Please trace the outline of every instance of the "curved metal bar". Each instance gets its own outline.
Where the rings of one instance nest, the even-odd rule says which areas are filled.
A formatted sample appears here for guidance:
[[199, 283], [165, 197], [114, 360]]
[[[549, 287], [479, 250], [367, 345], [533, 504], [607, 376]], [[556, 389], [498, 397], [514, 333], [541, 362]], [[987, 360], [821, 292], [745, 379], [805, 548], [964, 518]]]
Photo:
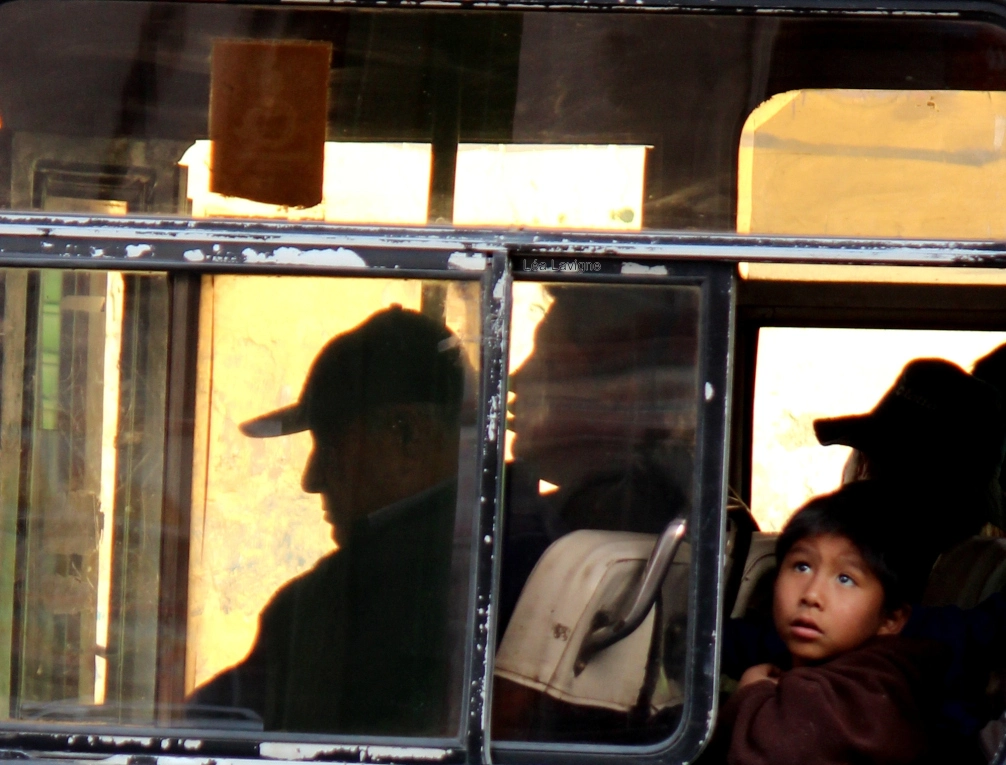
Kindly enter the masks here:
[[595, 627], [583, 641], [574, 666], [574, 674], [579, 675], [594, 655], [632, 633], [644, 620], [652, 608], [686, 531], [686, 523], [684, 519], [671, 522], [660, 535], [648, 560], [637, 591], [626, 614], [613, 620], [610, 614], [599, 612], [595, 620]]

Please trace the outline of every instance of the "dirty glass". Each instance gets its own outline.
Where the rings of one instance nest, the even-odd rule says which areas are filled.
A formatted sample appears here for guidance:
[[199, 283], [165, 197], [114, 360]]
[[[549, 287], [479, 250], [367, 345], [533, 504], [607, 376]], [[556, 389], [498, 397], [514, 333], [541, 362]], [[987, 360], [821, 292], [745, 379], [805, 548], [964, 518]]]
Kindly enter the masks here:
[[657, 538], [668, 526], [688, 516], [693, 498], [697, 417], [700, 289], [688, 286], [580, 285], [516, 282], [513, 293], [505, 482], [505, 517], [492, 720], [494, 740], [635, 743], [665, 739], [675, 730], [682, 711], [690, 550], [687, 540], [680, 546], [645, 621], [626, 638], [584, 660], [582, 646], [589, 631], [623, 616]]
[[2, 385], [0, 392], [0, 522], [3, 528], [0, 585], [0, 718], [46, 720], [85, 717], [98, 708], [111, 720], [151, 719], [155, 694], [167, 371], [168, 284], [164, 276], [78, 271], [5, 269], [0, 274], [3, 286]]
[[1006, 162], [1006, 92], [949, 90], [807, 89], [778, 94], [755, 109], [748, 118], [740, 140], [737, 227], [739, 233], [891, 238], [1004, 239], [1006, 232], [999, 201], [1006, 193], [1004, 166]]
[[[4, 550], [0, 575], [0, 718], [32, 723], [193, 727], [250, 735], [262, 731], [453, 738], [459, 734], [466, 659], [478, 446], [476, 420], [480, 349], [480, 286], [470, 281], [216, 275], [201, 278], [196, 343], [169, 336], [169, 278], [139, 274], [4, 270], [0, 472]], [[176, 478], [165, 455], [180, 448], [192, 465], [191, 485], [173, 495], [165, 487]], [[180, 356], [186, 356], [196, 386], [183, 412], [172, 405]], [[187, 577], [165, 575], [174, 560], [186, 561]]]
[[[243, 6], [232, 4], [17, 0], [0, 5], [0, 208], [61, 213], [291, 219], [403, 225], [518, 226], [563, 229], [634, 231], [644, 229], [735, 231], [738, 222], [739, 146], [746, 117], [773, 95], [808, 89], [895, 89], [1006, 92], [1006, 33], [995, 25], [962, 19], [858, 18], [841, 19], [499, 11], [451, 11]], [[902, 203], [869, 205], [894, 221]], [[946, 194], [973, 195], [972, 186], [964, 182]], [[996, 152], [998, 127], [988, 125], [988, 141]], [[894, 150], [916, 150], [895, 140]]]

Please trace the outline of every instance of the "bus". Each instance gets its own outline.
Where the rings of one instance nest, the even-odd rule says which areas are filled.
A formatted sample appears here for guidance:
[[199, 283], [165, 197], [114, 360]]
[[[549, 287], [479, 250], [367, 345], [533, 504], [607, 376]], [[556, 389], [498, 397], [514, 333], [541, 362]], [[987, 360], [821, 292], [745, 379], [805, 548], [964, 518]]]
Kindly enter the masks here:
[[[994, 0], [513, 0], [509, 3], [282, 0], [266, 3], [175, 0], [4, 0], [0, 19], [0, 758], [148, 765], [314, 761], [534, 765], [693, 762], [712, 738], [720, 704], [734, 687], [723, 653], [727, 622], [765, 609], [776, 536], [796, 507], [840, 485], [850, 449], [817, 442], [814, 420], [871, 411], [913, 358], [944, 358], [968, 372], [1006, 342], [1006, 10]], [[922, 605], [973, 610], [1006, 587], [1003, 495], [994, 483], [989, 516], [941, 552]], [[1004, 656], [990, 651], [968, 755], [1006, 763]], [[959, 507], [917, 523], [951, 527]]]

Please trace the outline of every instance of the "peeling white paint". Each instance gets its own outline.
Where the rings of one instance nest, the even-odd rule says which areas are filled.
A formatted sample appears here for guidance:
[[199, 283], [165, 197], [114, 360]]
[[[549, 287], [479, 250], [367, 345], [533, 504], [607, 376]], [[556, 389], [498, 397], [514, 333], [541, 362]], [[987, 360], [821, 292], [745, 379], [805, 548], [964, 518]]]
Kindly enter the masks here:
[[90, 247], [89, 250], [90, 256], [96, 258], [100, 258], [104, 256], [105, 252], [103, 248], [95, 247]]
[[182, 748], [187, 751], [199, 751], [203, 746], [203, 741], [198, 739], [186, 739], [179, 742]]
[[[10, 239], [25, 238], [32, 241], [31, 250], [39, 251], [41, 240], [61, 240], [57, 253], [65, 255], [88, 255], [90, 240], [102, 243], [117, 241], [128, 247], [151, 248], [150, 242], [191, 243], [205, 251], [212, 241], [215, 254], [240, 252], [242, 248], [267, 253], [274, 247], [290, 246], [297, 251], [327, 250], [336, 242], [341, 249], [381, 247], [437, 252], [448, 258], [451, 252], [500, 249], [533, 243], [556, 256], [607, 257], [614, 251], [627, 258], [684, 258], [702, 260], [840, 263], [883, 263], [905, 265], [954, 264], [958, 265], [1006, 263], [1006, 252], [1001, 243], [948, 240], [927, 240], [893, 243], [883, 240], [847, 240], [832, 238], [765, 238], [722, 235], [667, 236], [630, 234], [603, 238], [587, 233], [575, 235], [517, 231], [495, 233], [435, 230], [420, 232], [361, 226], [346, 229], [255, 220], [211, 225], [204, 221], [133, 218], [120, 220], [85, 216], [56, 216], [33, 213], [0, 213], [0, 236]], [[31, 261], [22, 246], [9, 246], [0, 252], [12, 259]], [[111, 253], [96, 246], [90, 252], [92, 257], [109, 257]], [[148, 251], [141, 249], [126, 256], [139, 258]], [[295, 263], [311, 264], [299, 257]], [[475, 5], [495, 8], [492, 3]], [[323, 265], [341, 265], [325, 260]]]
[[489, 402], [489, 409], [487, 419], [487, 426], [486, 438], [490, 443], [495, 442], [497, 426], [497, 422], [499, 414], [499, 396], [493, 395]]
[[201, 249], [186, 250], [183, 254], [184, 259], [191, 262], [201, 262], [205, 260], [206, 256]]
[[668, 274], [666, 266], [662, 265], [649, 266], [642, 264], [631, 262], [624, 262], [621, 266], [621, 273], [632, 275], [656, 275], [663, 276]]
[[415, 761], [440, 762], [447, 760], [451, 755], [451, 751], [446, 749], [413, 747], [369, 746], [364, 748], [362, 753], [367, 761], [400, 760], [406, 759]]
[[356, 746], [341, 746], [328, 744], [314, 745], [294, 743], [270, 742], [262, 742], [259, 747], [260, 756], [269, 759], [294, 761], [299, 760], [311, 760], [321, 758], [344, 757], [351, 757], [355, 758], [359, 755], [360, 747]]
[[493, 290], [493, 299], [498, 301], [503, 299], [504, 295], [504, 281], [501, 277], [496, 283]]
[[152, 246], [148, 244], [132, 244], [130, 245], [126, 245], [125, 249], [127, 258], [137, 258], [152, 254], [153, 250]]
[[305, 265], [315, 265], [345, 267], [366, 267], [365, 261], [354, 251], [343, 247], [322, 249], [313, 249], [305, 250], [295, 247], [278, 247], [270, 253], [261, 253], [251, 247], [243, 249], [242, 253], [249, 263], [288, 264]]
[[125, 746], [129, 746], [152, 747], [154, 743], [154, 738], [140, 738], [112, 736], [100, 736], [96, 739], [100, 744], [116, 746], [118, 747]]
[[448, 260], [448, 267], [453, 269], [483, 271], [486, 266], [486, 258], [483, 254], [461, 252], [459, 251], [450, 254]]

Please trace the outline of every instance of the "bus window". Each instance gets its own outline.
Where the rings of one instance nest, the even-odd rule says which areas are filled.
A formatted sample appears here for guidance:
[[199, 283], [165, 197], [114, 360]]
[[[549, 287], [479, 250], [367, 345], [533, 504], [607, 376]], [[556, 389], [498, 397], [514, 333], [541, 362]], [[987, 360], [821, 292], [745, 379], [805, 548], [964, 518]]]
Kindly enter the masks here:
[[[531, 227], [589, 231], [681, 230], [726, 231], [746, 230], [748, 185], [758, 194], [771, 175], [738, 161], [739, 130], [753, 107], [775, 96], [761, 111], [789, 104], [761, 127], [755, 144], [800, 152], [801, 140], [778, 132], [787, 113], [828, 99], [841, 118], [818, 117], [833, 130], [862, 133], [851, 116], [868, 100], [870, 110], [890, 96], [889, 113], [946, 122], [957, 137], [945, 141], [934, 131], [901, 143], [846, 145], [821, 133], [822, 144], [870, 158], [887, 146], [913, 154], [916, 189], [938, 189], [930, 199], [995, 199], [979, 180], [998, 155], [997, 93], [1006, 92], [1002, 60], [1006, 34], [993, 24], [954, 18], [771, 18], [757, 16], [496, 11], [474, 14], [446, 10], [196, 4], [180, 6], [142, 0], [125, 6], [106, 0], [5, 2], [0, 30], [0, 207], [62, 214], [261, 218], [363, 224]], [[825, 217], [802, 216], [801, 233], [834, 234], [837, 209]], [[752, 232], [778, 230], [775, 224], [762, 229], [760, 206], [750, 222]], [[970, 235], [987, 236], [976, 222]], [[881, 227], [886, 234], [917, 235]]]
[[157, 659], [157, 615], [161, 549], [167, 360], [168, 283], [164, 276], [78, 271], [5, 269], [2, 274], [4, 302], [2, 425], [3, 529], [0, 671], [2, 718], [37, 720], [77, 719], [98, 708], [111, 720], [147, 720], [153, 717]]
[[652, 552], [657, 536], [673, 523], [691, 517], [694, 499], [699, 383], [701, 292], [697, 286], [605, 285], [515, 282], [512, 312], [505, 516], [492, 719], [494, 741], [635, 743], [665, 740], [679, 725], [684, 698], [688, 624], [689, 544], [678, 547], [656, 607], [633, 634], [586, 662], [582, 654], [586, 636], [608, 612], [611, 619]]
[[[3, 272], [2, 471], [4, 550], [0, 582], [2, 718], [32, 724], [206, 727], [232, 734], [268, 731], [458, 739], [467, 667], [477, 463], [476, 416], [481, 357], [480, 283], [470, 280], [364, 279], [207, 275], [198, 288], [198, 331], [191, 349], [169, 335], [170, 305], [184, 295], [166, 276], [137, 273], [7, 269]], [[174, 435], [185, 421], [193, 422], [191, 493], [169, 494], [167, 454], [187, 447]], [[195, 372], [192, 410], [179, 412], [171, 405], [178, 355], [188, 353]], [[177, 560], [187, 562], [188, 579], [168, 576]]]
[[[248, 675], [233, 671], [270, 640], [268, 619], [287, 600], [319, 582], [331, 586], [330, 602], [300, 604], [332, 609], [342, 620], [362, 619], [351, 644], [341, 646], [333, 627], [306, 616], [298, 629], [332, 644], [284, 646], [286, 698], [278, 694], [266, 708], [260, 725], [268, 729], [448, 736], [458, 735], [464, 667], [476, 455], [474, 416], [481, 343], [478, 282], [456, 281], [215, 276], [203, 280], [197, 427], [185, 677], [179, 696], [215, 707], [222, 678]], [[426, 325], [441, 326], [443, 353], [457, 360], [459, 390], [442, 392], [454, 396], [447, 433], [426, 410], [431, 402], [380, 404], [400, 417], [401, 439], [414, 438], [408, 449], [427, 452], [398, 460], [394, 450], [375, 455], [341, 446], [336, 472], [355, 471], [356, 500], [346, 487], [313, 486], [308, 466], [317, 460], [322, 440], [314, 428], [279, 438], [250, 439], [237, 425], [267, 410], [288, 407], [303, 399], [302, 387], [323, 364], [321, 349], [335, 336], [351, 337], [377, 318], [402, 337], [377, 337], [372, 343], [406, 342]], [[402, 549], [386, 549], [350, 535], [355, 519], [341, 519], [338, 505], [377, 504], [367, 516], [372, 523], [384, 511], [390, 519], [381, 533]], [[389, 566], [377, 584], [339, 583], [333, 566], [349, 555], [361, 561], [354, 575], [364, 578], [367, 567]], [[447, 526], [429, 529], [411, 517], [440, 508]], [[367, 393], [345, 391], [340, 406], [363, 408]], [[368, 372], [405, 376], [410, 360], [405, 354], [400, 366]], [[386, 708], [365, 709], [365, 700], [387, 697]], [[358, 686], [339, 690], [339, 673], [344, 673]], [[286, 651], [308, 651], [306, 660], [286, 658]], [[323, 653], [341, 651], [349, 654], [327, 662]], [[431, 650], [426, 668], [414, 663]], [[339, 364], [355, 363], [354, 356], [343, 354]], [[352, 674], [342, 662], [350, 661], [360, 668]], [[408, 389], [387, 394], [408, 399]], [[369, 593], [373, 602], [352, 604]], [[390, 499], [375, 489], [384, 485]], [[357, 444], [369, 442], [366, 431]]]
[[1006, 233], [999, 210], [1006, 191], [1003, 169], [1006, 132], [1006, 93], [941, 90], [835, 90], [795, 90], [774, 96], [750, 113], [742, 133], [739, 150], [737, 228], [739, 233], [918, 238], [1001, 239]]
[[761, 327], [759, 334], [753, 428], [751, 510], [762, 532], [780, 531], [792, 512], [816, 495], [832, 491], [841, 484], [844, 466], [852, 450], [842, 446], [821, 447], [814, 434], [813, 423], [815, 419], [870, 411], [896, 380], [904, 365], [915, 358], [944, 358], [969, 371], [975, 361], [1006, 342], [1005, 332], [785, 327]]
[[[912, 555], [914, 619], [906, 626], [908, 636], [945, 641], [924, 622], [929, 609], [950, 606], [951, 621], [982, 620], [982, 608], [994, 608], [1001, 597], [1006, 548], [1003, 544], [997, 378], [986, 370], [969, 375], [978, 362], [1004, 346], [1002, 291], [1006, 280], [999, 269], [887, 265], [868, 266], [779, 263], [741, 263], [738, 296], [738, 381], [742, 380], [733, 454], [749, 449], [746, 474], [743, 456], [735, 456], [729, 479], [739, 498], [749, 499], [752, 531], [733, 563], [726, 585], [723, 687], [730, 694], [746, 668], [753, 635], [775, 635], [772, 615], [778, 533], [806, 501], [864, 478], [877, 478], [895, 487], [907, 513], [895, 516], [898, 553]], [[941, 691], [940, 739], [950, 752], [982, 751], [990, 762], [1002, 739], [1001, 657], [997, 649], [984, 650], [969, 639], [948, 649], [968, 663], [968, 683]], [[868, 437], [828, 432], [829, 419], [875, 413], [875, 418], [855, 420], [877, 425]], [[761, 654], [751, 663], [788, 661], [788, 653]], [[1000, 627], [985, 621], [975, 636]], [[953, 720], [949, 708], [972, 710]], [[897, 408], [895, 419], [882, 419]]]

